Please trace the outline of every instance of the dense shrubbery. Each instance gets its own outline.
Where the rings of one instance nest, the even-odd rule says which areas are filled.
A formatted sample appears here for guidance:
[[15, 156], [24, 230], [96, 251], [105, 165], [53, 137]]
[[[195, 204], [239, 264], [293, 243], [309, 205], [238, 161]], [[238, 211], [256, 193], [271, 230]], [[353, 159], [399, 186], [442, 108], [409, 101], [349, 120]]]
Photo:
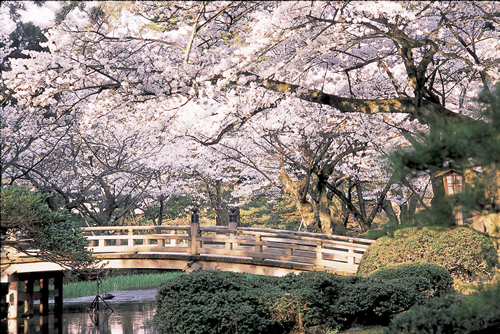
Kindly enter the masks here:
[[391, 236], [382, 237], [372, 244], [364, 255], [358, 270], [358, 275], [365, 276], [379, 268], [385, 267], [391, 264], [409, 262], [423, 261], [439, 265], [449, 270], [452, 277], [466, 281], [472, 280], [476, 275], [489, 274], [498, 262], [496, 251], [491, 241], [485, 236], [465, 227], [450, 228], [436, 227], [412, 227], [398, 230]]
[[407, 281], [400, 279], [383, 280], [379, 278], [359, 277], [344, 277], [323, 272], [309, 272], [298, 275], [291, 274], [281, 278], [249, 275], [229, 272], [211, 271], [202, 271], [167, 281], [160, 287], [157, 297], [157, 312], [154, 323], [161, 332], [169, 333], [284, 333], [296, 330], [303, 332], [325, 331], [347, 328], [353, 324], [387, 324], [393, 315], [406, 310], [427, 296], [414, 288], [422, 283], [418, 277]]
[[308, 272], [297, 275], [288, 275], [280, 280], [279, 286], [285, 293], [275, 299], [269, 300], [268, 305], [273, 318], [277, 322], [287, 331], [292, 329], [317, 328], [335, 329], [348, 327], [354, 323], [363, 324], [388, 323], [391, 315], [405, 310], [415, 304], [420, 297], [417, 291], [410, 285], [400, 280], [392, 280], [384, 281], [367, 278], [355, 277], [346, 277], [320, 272]]
[[498, 283], [490, 289], [479, 291], [470, 295], [464, 295], [454, 292], [432, 299], [426, 304], [413, 306], [409, 311], [399, 315], [393, 320], [385, 332], [387, 334], [411, 334], [409, 333], [422, 334], [431, 333], [436, 334], [453, 333], [457, 334], [464, 333], [500, 333], [500, 283]]
[[256, 285], [257, 281], [250, 278], [246, 275], [229, 272], [213, 271], [200, 271], [188, 275], [165, 281], [158, 291], [157, 300], [157, 313], [155, 317], [155, 325], [161, 332], [168, 333], [271, 333], [274, 322], [266, 311], [263, 296], [273, 294], [272, 283], [262, 286]]
[[416, 289], [428, 298], [436, 297], [453, 288], [453, 280], [448, 270], [438, 265], [424, 262], [407, 262], [384, 267], [376, 270], [369, 274], [369, 277], [387, 280], [390, 279], [398, 279], [408, 281], [406, 282], [413, 281]]

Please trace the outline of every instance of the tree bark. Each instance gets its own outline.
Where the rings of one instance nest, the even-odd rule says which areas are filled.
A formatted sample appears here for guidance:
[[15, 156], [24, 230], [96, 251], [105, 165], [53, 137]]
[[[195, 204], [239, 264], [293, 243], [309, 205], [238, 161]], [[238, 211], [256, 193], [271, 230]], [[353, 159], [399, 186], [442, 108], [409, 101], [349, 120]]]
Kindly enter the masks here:
[[384, 200], [382, 203], [382, 208], [386, 214], [386, 215], [388, 218], [390, 223], [396, 225], [396, 226], [399, 225], [399, 220], [396, 214], [393, 209], [391, 201], [387, 200]]
[[281, 182], [284, 187], [284, 191], [293, 199], [301, 216], [302, 221], [306, 231], [313, 232], [321, 232], [321, 228], [319, 220], [315, 216], [312, 204], [307, 200], [307, 196], [303, 196], [305, 190], [307, 192], [309, 178], [305, 178], [297, 182], [293, 182], [286, 172], [283, 165], [279, 177]]

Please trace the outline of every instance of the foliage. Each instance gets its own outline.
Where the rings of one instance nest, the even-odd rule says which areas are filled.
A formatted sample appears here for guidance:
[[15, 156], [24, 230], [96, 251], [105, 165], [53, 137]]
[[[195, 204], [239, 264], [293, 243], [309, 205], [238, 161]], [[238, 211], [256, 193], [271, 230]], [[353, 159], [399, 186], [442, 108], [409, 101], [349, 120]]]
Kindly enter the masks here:
[[472, 333], [497, 333], [500, 329], [500, 282], [487, 289], [482, 289], [470, 295], [462, 295], [458, 293], [451, 293], [432, 299], [425, 304], [413, 306], [409, 311], [399, 315], [393, 319], [390, 325], [384, 333], [391, 334], [408, 334], [413, 333], [417, 334]]
[[423, 261], [436, 264], [447, 269], [453, 278], [469, 281], [478, 275], [489, 274], [498, 262], [494, 246], [488, 238], [471, 229], [463, 227], [450, 228], [438, 227], [412, 227], [396, 230], [393, 235], [380, 238], [374, 243], [369, 248], [365, 253], [358, 269], [358, 275], [366, 276], [377, 269], [398, 263]]
[[415, 287], [417, 291], [424, 293], [430, 298], [438, 296], [449, 290], [453, 287], [453, 280], [448, 270], [441, 266], [432, 263], [420, 262], [405, 262], [380, 268], [370, 273], [368, 277], [387, 280], [388, 279], [411, 280], [415, 278], [419, 278], [419, 280], [415, 280]]
[[0, 229], [3, 246], [12, 248], [30, 255], [74, 269], [85, 268], [93, 265], [96, 261], [89, 251], [84, 248], [89, 245], [80, 232], [78, 224], [70, 220], [71, 214], [66, 210], [51, 211], [44, 202], [48, 195], [15, 186], [2, 186], [1, 191], [1, 214], [0, 219], [1, 225]]
[[[447, 122], [443, 119], [438, 119], [427, 134], [414, 138], [412, 150], [397, 151], [391, 156], [396, 169], [405, 171], [409, 174], [415, 171], [428, 171], [432, 173], [444, 168], [453, 168], [465, 174], [467, 184], [464, 188], [462, 193], [456, 194], [447, 200], [435, 201], [434, 205], [421, 213], [419, 221], [433, 224], [440, 223], [452, 223], [452, 206], [460, 206], [463, 213], [470, 216], [473, 212], [485, 215], [500, 213], [500, 171], [498, 167], [500, 160], [500, 85], [493, 86], [491, 94], [486, 87], [479, 99], [482, 103], [482, 108], [476, 114], [480, 121]], [[489, 229], [490, 233], [495, 233], [494, 229]], [[477, 169], [473, 172], [471, 168]]]
[[157, 297], [157, 313], [154, 320], [156, 325], [163, 333], [285, 333], [296, 331], [309, 333], [335, 331], [356, 324], [387, 324], [393, 315], [406, 310], [426, 296], [425, 292], [415, 290], [416, 278], [412, 280], [394, 279], [389, 280], [358, 277], [346, 277], [324, 272], [305, 272], [298, 275], [290, 274], [283, 277], [252, 276], [243, 274], [215, 271], [200, 271], [189, 275], [166, 281], [159, 289]]
[[404, 311], [419, 300], [419, 293], [409, 284], [400, 280], [379, 280], [357, 277], [344, 277], [323, 272], [306, 272], [299, 275], [288, 275], [283, 279], [282, 288], [286, 293], [270, 303], [270, 311], [276, 321], [281, 324], [286, 331], [293, 329], [299, 331], [305, 328], [320, 328], [333, 330], [348, 327], [354, 324], [383, 324], [388, 323], [390, 315]]
[[157, 298], [157, 312], [154, 319], [155, 326], [164, 333], [273, 333], [273, 321], [266, 312], [262, 296], [272, 293], [271, 286], [259, 286], [257, 280], [251, 279], [246, 275], [229, 272], [211, 271], [201, 271], [164, 282], [158, 291]]

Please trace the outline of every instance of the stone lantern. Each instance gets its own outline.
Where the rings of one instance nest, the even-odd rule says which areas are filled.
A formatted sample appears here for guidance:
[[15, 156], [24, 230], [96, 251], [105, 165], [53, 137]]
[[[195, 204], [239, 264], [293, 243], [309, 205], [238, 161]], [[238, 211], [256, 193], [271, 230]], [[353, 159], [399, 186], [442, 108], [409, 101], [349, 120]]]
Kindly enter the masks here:
[[[434, 176], [437, 178], [442, 178], [444, 187], [445, 195], [450, 196], [458, 194], [463, 192], [464, 188], [464, 176], [460, 173], [453, 169], [449, 169], [438, 172]], [[456, 225], [463, 225], [463, 215], [460, 206], [454, 206], [453, 211]]]

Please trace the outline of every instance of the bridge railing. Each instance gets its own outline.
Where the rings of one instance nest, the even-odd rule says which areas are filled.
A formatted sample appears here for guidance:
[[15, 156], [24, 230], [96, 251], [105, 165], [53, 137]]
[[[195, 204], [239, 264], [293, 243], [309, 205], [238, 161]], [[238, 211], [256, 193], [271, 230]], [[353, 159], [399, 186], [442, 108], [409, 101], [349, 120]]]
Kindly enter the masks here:
[[115, 227], [91, 227], [83, 228], [85, 236], [89, 241], [89, 247], [97, 254], [124, 253], [162, 253], [259, 259], [271, 261], [290, 262], [344, 271], [355, 272], [364, 253], [373, 240], [342, 236], [303, 232], [272, 229], [239, 227], [234, 222], [227, 226], [200, 226], [197, 222], [190, 225], [159, 226]]

